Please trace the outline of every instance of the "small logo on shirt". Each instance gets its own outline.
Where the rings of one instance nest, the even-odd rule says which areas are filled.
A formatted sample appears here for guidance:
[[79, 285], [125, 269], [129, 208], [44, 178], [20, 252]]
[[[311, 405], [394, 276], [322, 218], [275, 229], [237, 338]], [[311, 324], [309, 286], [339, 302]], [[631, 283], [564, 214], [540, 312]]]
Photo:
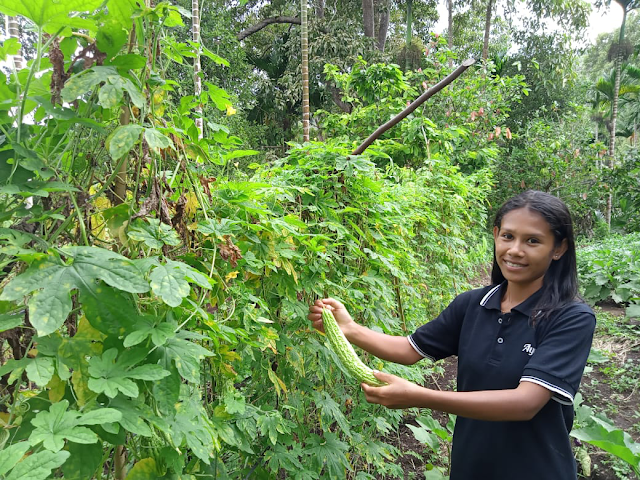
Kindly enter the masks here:
[[534, 347], [529, 343], [525, 344], [524, 343], [522, 351], [527, 353], [530, 357], [535, 352], [536, 348]]

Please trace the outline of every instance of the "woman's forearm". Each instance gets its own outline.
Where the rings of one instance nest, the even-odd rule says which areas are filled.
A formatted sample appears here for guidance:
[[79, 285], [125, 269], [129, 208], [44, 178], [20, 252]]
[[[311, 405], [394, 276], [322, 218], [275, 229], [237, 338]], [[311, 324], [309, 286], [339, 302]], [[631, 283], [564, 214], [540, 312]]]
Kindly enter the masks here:
[[463, 392], [431, 390], [383, 372], [375, 375], [380, 380], [388, 382], [389, 386], [379, 387], [371, 387], [367, 385], [362, 385], [367, 401], [391, 408], [428, 408], [478, 420], [493, 421], [526, 421], [534, 417], [538, 412], [551, 398], [551, 392], [542, 386], [529, 382], [523, 382], [515, 389], [477, 391]]
[[394, 336], [374, 331], [356, 323], [352, 323], [349, 328], [344, 330], [345, 335], [350, 342], [377, 357], [381, 359], [401, 364], [408, 365], [413, 364], [423, 358], [413, 348], [406, 337], [398, 336]]

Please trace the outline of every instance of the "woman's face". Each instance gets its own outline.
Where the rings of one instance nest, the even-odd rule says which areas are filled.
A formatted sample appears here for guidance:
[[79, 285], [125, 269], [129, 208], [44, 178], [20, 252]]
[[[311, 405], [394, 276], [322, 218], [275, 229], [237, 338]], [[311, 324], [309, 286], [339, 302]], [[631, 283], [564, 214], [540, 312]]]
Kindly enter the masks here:
[[567, 243], [565, 239], [559, 246], [555, 246], [555, 239], [548, 223], [540, 214], [527, 208], [521, 208], [508, 212], [502, 219], [500, 227], [494, 227], [495, 254], [497, 263], [503, 275], [508, 282], [520, 285], [524, 287], [541, 287], [544, 276], [552, 261], [559, 259], [567, 251]]

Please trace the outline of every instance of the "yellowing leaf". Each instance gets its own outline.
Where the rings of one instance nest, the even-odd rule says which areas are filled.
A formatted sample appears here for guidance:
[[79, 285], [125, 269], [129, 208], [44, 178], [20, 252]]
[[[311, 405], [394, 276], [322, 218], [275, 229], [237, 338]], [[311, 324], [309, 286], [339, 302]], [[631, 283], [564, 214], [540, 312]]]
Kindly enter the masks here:
[[125, 478], [125, 480], [155, 480], [159, 477], [156, 464], [154, 459], [149, 457], [141, 460], [134, 465]]
[[78, 401], [78, 405], [81, 407], [85, 405], [92, 400], [98, 396], [98, 394], [90, 390], [88, 386], [88, 378], [89, 380], [88, 371], [86, 376], [82, 374], [82, 372], [75, 370], [72, 375], [71, 379], [75, 394]]
[[287, 394], [287, 390], [286, 386], [282, 380], [277, 376], [273, 370], [269, 369], [266, 371], [268, 372], [268, 376], [271, 381], [275, 387], [277, 392], [278, 396], [280, 396], [283, 390]]
[[239, 272], [237, 271], [232, 271], [234, 272], [229, 272], [225, 277], [225, 279], [227, 282], [232, 279], [235, 279], [237, 276]]
[[48, 393], [49, 399], [52, 403], [56, 403], [62, 400], [64, 396], [65, 391], [66, 383], [62, 381], [58, 375], [55, 373], [47, 385], [49, 389]]
[[185, 195], [186, 198], [185, 213], [188, 217], [192, 217], [195, 213], [199, 205], [196, 194], [192, 192], [190, 192]]

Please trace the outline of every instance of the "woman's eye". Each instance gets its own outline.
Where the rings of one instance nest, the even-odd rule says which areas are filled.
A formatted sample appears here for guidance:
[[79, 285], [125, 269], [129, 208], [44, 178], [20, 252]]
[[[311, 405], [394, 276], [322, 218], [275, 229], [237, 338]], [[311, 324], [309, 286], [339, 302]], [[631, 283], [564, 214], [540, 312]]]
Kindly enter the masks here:
[[505, 239], [511, 239], [512, 237], [512, 235], [508, 233], [504, 233], [503, 235], [502, 233], [502, 237]]
[[529, 238], [529, 243], [533, 243], [535, 244], [539, 243], [539, 240], [534, 238], [530, 239]]

